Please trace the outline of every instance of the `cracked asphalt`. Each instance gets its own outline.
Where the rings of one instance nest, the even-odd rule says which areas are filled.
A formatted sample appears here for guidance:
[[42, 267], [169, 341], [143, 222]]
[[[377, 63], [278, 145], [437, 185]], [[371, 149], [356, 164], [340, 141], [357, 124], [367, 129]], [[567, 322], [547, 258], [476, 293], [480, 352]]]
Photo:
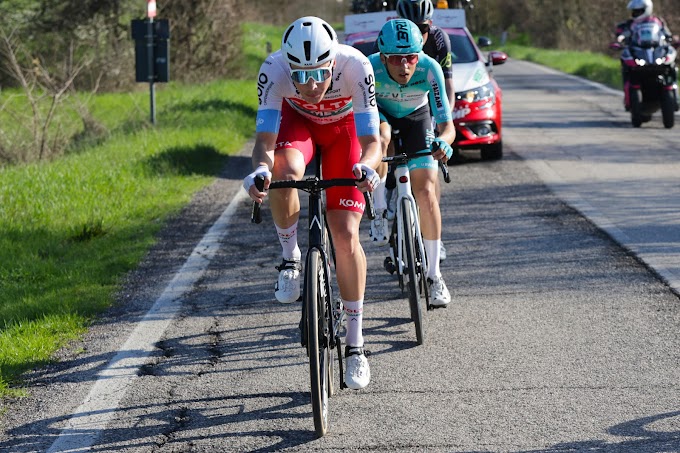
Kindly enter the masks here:
[[[100, 433], [74, 432], [97, 437], [89, 451], [148, 452], [269, 451], [360, 451], [503, 452], [624, 451], [663, 452], [680, 451], [679, 367], [680, 313], [677, 296], [652, 268], [561, 199], [542, 180], [523, 155], [526, 137], [520, 134], [535, 118], [544, 122], [541, 133], [534, 136], [536, 146], [548, 147], [563, 114], [542, 96], [556, 97], [554, 86], [533, 95], [534, 112], [519, 111], [521, 87], [506, 78], [506, 128], [516, 130], [506, 138], [506, 157], [499, 162], [480, 162], [473, 154], [451, 168], [453, 182], [443, 187], [444, 236], [449, 258], [441, 266], [454, 300], [449, 307], [425, 313], [426, 344], [417, 347], [407, 304], [394, 279], [381, 268], [385, 250], [368, 242], [367, 221], [361, 226], [369, 267], [364, 326], [373, 382], [364, 391], [341, 390], [331, 401], [331, 431], [325, 438], [315, 439], [309, 404], [306, 358], [298, 340], [299, 305], [279, 305], [272, 299], [279, 254], [268, 209], [260, 226], [249, 223], [250, 203], [241, 201], [217, 252], [201, 277], [184, 296], [178, 313], [113, 411], [115, 416]], [[211, 187], [201, 193], [162, 233], [159, 243], [137, 272], [129, 276], [116, 304], [82, 341], [61, 352], [61, 362], [27, 375], [30, 397], [11, 402], [3, 418], [2, 451], [47, 451], [92, 386], [97, 372], [104, 368], [238, 190], [249, 165], [247, 146]], [[565, 98], [578, 93], [577, 81], [557, 78]], [[580, 124], [559, 140], [577, 139], [587, 133]], [[618, 137], [614, 134], [593, 145], [609, 149]], [[606, 115], [600, 109], [584, 104], [590, 115]]]

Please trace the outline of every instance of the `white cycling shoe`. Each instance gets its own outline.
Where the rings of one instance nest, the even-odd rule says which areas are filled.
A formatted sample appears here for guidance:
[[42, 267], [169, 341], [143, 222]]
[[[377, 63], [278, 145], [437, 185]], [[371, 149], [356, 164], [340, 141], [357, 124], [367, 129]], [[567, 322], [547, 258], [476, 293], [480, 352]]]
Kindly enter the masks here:
[[446, 248], [443, 243], [442, 241], [440, 244], [440, 255], [439, 260], [442, 261], [446, 260]]
[[387, 245], [390, 232], [389, 234], [389, 223], [386, 217], [386, 210], [376, 210], [375, 214], [375, 218], [370, 222], [369, 236], [373, 242], [380, 246]]
[[279, 272], [278, 280], [275, 287], [275, 296], [278, 302], [288, 304], [296, 301], [300, 297], [301, 291], [301, 281], [300, 277], [301, 269], [301, 263], [297, 260], [286, 260], [284, 259], [281, 265], [276, 267]]
[[443, 307], [447, 305], [451, 302], [451, 296], [449, 291], [445, 283], [443, 278], [441, 276], [434, 279], [428, 278], [427, 281], [429, 286], [431, 298], [431, 305], [435, 307]]
[[367, 359], [365, 355], [363, 347], [354, 347], [346, 346], [345, 353], [346, 359], [345, 378], [345, 382], [348, 388], [356, 390], [364, 388], [370, 383], [370, 367]]

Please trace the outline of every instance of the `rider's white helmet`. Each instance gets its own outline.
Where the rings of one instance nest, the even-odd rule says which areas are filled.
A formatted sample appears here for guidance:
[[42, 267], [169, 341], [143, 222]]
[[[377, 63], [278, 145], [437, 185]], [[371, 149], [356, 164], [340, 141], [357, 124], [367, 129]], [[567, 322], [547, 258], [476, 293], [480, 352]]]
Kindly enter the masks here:
[[310, 16], [306, 16], [295, 21], [288, 27], [283, 35], [281, 49], [286, 60], [291, 64], [299, 66], [317, 66], [332, 60], [335, 58], [339, 44], [336, 32], [328, 23], [318, 17]]
[[637, 20], [642, 19], [648, 17], [652, 14], [653, 6], [652, 0], [632, 0], [627, 4], [627, 9], [631, 11], [632, 18]]

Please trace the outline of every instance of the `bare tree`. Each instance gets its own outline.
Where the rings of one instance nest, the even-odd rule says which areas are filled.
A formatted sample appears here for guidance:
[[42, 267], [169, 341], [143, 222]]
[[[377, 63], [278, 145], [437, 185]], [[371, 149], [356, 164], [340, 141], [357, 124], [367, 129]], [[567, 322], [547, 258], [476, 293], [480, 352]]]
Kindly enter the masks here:
[[[13, 136], [9, 137], [7, 127], [4, 131], [3, 140], [0, 144], [1, 158], [8, 163], [27, 162], [49, 158], [59, 155], [66, 147], [70, 139], [64, 130], [63, 124], [56, 120], [59, 111], [69, 97], [69, 93], [73, 90], [73, 81], [87, 64], [83, 63], [70, 66], [68, 73], [56, 77], [48, 71], [39, 58], [31, 57], [14, 34], [0, 31], [0, 54], [5, 62], [4, 70], [16, 81], [21, 90], [20, 94], [9, 96], [0, 108], [2, 113], [13, 119]], [[86, 110], [81, 105], [81, 114]]]

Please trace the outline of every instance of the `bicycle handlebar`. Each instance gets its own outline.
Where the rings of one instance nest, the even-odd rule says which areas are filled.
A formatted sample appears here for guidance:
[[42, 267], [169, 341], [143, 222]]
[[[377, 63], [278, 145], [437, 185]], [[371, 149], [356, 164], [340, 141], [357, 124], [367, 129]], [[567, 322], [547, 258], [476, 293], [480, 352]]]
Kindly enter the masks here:
[[[319, 192], [330, 187], [347, 186], [356, 186], [356, 183], [365, 180], [367, 172], [363, 171], [361, 179], [345, 178], [339, 178], [323, 180], [316, 177], [312, 177], [301, 180], [284, 180], [271, 182], [269, 186], [269, 190], [273, 189], [292, 188], [306, 191], [310, 193], [315, 192]], [[368, 192], [364, 192], [364, 197], [366, 205], [366, 212], [372, 221], [375, 217], [375, 212], [372, 195]], [[252, 223], [261, 223], [261, 203], [253, 201], [251, 220]], [[264, 179], [261, 175], [255, 178], [255, 186], [262, 192], [264, 188]]]
[[[382, 158], [382, 162], [406, 163], [411, 160], [425, 156], [431, 155], [438, 150], [436, 150], [429, 152], [422, 152], [409, 155], [402, 153], [397, 155], [384, 157]], [[438, 161], [439, 167], [442, 172], [444, 179], [446, 183], [450, 183], [451, 180], [447, 165], [443, 161]], [[438, 149], [438, 145], [435, 141], [435, 144]]]

